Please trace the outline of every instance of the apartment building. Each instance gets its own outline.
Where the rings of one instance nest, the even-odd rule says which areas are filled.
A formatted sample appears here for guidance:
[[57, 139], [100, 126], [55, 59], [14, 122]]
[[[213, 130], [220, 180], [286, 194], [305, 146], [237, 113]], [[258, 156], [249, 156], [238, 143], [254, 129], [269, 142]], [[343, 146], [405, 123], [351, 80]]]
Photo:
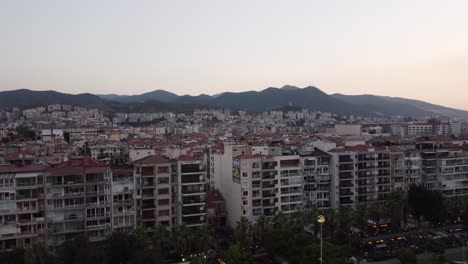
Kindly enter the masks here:
[[[228, 212], [227, 219], [227, 224], [233, 226], [243, 216], [254, 222], [261, 215], [272, 216], [280, 211], [289, 214], [308, 208], [317, 207], [321, 209], [328, 209], [331, 205], [330, 195], [331, 181], [331, 155], [317, 149], [311, 151], [298, 153], [292, 152], [293, 155], [282, 155], [281, 152], [270, 151], [270, 147], [230, 146], [225, 146], [224, 151], [214, 154], [212, 158], [212, 174], [215, 178], [216, 185], [225, 199]], [[262, 154], [271, 152], [279, 155], [273, 155]]]
[[405, 172], [404, 185], [406, 189], [410, 186], [414, 184], [419, 185], [423, 182], [421, 177], [422, 173], [422, 165], [421, 154], [419, 151], [413, 150], [407, 150], [409, 151], [405, 151]]
[[112, 225], [113, 231], [120, 232], [131, 232], [135, 230], [137, 222], [136, 219], [136, 189], [134, 177], [134, 168], [114, 168], [112, 172]]
[[44, 216], [42, 196], [43, 184], [41, 175], [45, 171], [46, 167], [42, 165], [24, 165], [20, 166], [12, 165], [0, 166], [0, 250], [10, 250], [16, 247], [22, 247], [29, 248], [31, 245], [39, 240], [39, 235], [43, 234], [44, 230]]
[[412, 124], [408, 124], [408, 136], [412, 137], [419, 136], [425, 136], [432, 135], [434, 132], [434, 128], [432, 124], [422, 123], [414, 123]]
[[175, 175], [176, 183], [174, 187], [177, 202], [176, 207], [177, 216], [176, 223], [179, 224], [185, 224], [189, 227], [196, 227], [207, 223], [206, 212], [206, 192], [209, 184], [207, 180], [207, 168], [204, 155], [200, 156], [185, 155], [179, 157], [176, 162], [176, 166]]
[[73, 238], [79, 235], [86, 235], [90, 241], [97, 241], [104, 240], [112, 231], [112, 195], [111, 186], [112, 180], [110, 167], [89, 157], [74, 158], [56, 167], [47, 169], [44, 178], [44, 189], [46, 220], [47, 224], [45, 238], [49, 250], [53, 250], [65, 241]]
[[160, 225], [171, 227], [173, 223], [172, 219], [176, 214], [173, 210], [173, 196], [172, 189], [173, 181], [172, 172], [173, 168], [170, 160], [157, 155], [152, 155], [135, 161], [134, 166], [135, 185], [137, 190], [136, 194], [137, 224], [149, 232], [153, 231]]
[[330, 195], [331, 189], [332, 156], [316, 148], [309, 153], [302, 153], [301, 156], [302, 170], [304, 182], [303, 181], [304, 187], [304, 206], [308, 208], [316, 207], [320, 210], [330, 209], [331, 205]]
[[435, 149], [433, 150], [425, 150], [421, 151], [422, 165], [422, 183], [429, 189], [441, 191], [446, 196], [468, 195], [468, 153], [460, 149]]
[[333, 176], [332, 183], [335, 190], [331, 193], [333, 207], [338, 208], [346, 206], [349, 207], [354, 207], [358, 204], [366, 204], [385, 200], [388, 193], [392, 190], [392, 186], [391, 151], [386, 148], [375, 148], [359, 145], [359, 146], [339, 148], [329, 151], [333, 156], [335, 166], [333, 166]]

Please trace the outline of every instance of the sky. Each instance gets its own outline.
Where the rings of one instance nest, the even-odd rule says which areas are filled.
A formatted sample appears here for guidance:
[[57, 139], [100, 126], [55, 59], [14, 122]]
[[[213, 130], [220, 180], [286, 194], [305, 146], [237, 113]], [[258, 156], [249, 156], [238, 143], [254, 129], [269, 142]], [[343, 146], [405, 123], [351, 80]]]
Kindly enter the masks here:
[[158, 89], [162, 89], [179, 94], [215, 94], [227, 91], [261, 90], [268, 87], [280, 87], [287, 84], [303, 87], [313, 85], [328, 93], [385, 95], [416, 99], [468, 110], [468, 1], [464, 0], [290, 0], [286, 1], [268, 0], [150, 0], [146, 1], [92, 0], [67, 1], [31, 0], [0, 0], [0, 91], [24, 88], [35, 90], [55, 90], [68, 93], [125, 94], [138, 94]]

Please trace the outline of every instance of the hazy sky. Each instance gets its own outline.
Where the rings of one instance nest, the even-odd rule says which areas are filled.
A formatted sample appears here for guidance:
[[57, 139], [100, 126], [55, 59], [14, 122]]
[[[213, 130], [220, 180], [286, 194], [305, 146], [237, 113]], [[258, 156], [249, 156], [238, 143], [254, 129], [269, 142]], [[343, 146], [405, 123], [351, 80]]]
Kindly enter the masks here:
[[360, 94], [365, 93], [413, 98], [468, 110], [468, 0], [324, 0], [320, 1], [268, 0], [211, 0], [124, 1], [110, 0], [47, 1], [43, 0], [0, 0], [0, 90], [26, 88], [38, 90], [55, 90], [72, 93], [87, 92], [100, 93], [137, 94], [161, 88], [179, 94], [212, 94], [228, 91], [260, 90], [270, 86], [280, 87], [286, 84], [301, 86], [314, 85], [328, 93]]

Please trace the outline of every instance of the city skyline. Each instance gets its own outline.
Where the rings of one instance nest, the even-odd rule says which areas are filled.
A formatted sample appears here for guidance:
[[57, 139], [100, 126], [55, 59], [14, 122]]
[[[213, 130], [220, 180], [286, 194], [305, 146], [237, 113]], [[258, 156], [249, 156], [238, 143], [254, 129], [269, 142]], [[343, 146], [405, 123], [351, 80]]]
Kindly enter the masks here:
[[35, 90], [55, 90], [66, 93], [125, 94], [139, 94], [159, 89], [181, 95], [216, 94], [228, 91], [237, 92], [283, 86], [287, 84], [302, 87], [313, 85], [327, 93], [386, 95], [415, 99], [461, 109], [468, 109], [464, 97], [466, 93], [463, 88], [468, 82], [468, 35], [464, 33], [468, 20], [463, 16], [468, 7], [466, 1], [380, 1], [362, 1], [350, 3], [341, 1], [314, 2], [296, 1], [287, 3], [259, 1], [254, 3], [238, 2], [232, 4], [215, 2], [176, 2], [166, 3], [150, 1], [133, 5], [128, 2], [102, 2], [82, 1], [78, 3], [16, 1], [2, 4], [0, 32], [6, 38], [0, 45], [0, 91], [25, 88]]

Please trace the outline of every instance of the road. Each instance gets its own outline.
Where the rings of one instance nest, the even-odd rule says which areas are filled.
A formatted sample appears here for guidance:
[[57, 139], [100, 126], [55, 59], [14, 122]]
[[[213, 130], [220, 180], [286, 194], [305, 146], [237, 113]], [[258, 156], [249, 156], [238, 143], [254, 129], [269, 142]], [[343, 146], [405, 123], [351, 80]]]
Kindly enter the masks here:
[[[374, 264], [399, 264], [400, 262], [396, 258], [394, 259], [390, 259], [382, 261], [372, 262], [367, 262], [365, 263]], [[463, 249], [462, 247], [457, 247], [459, 248], [451, 248], [446, 250], [444, 254], [448, 254], [461, 253]], [[426, 259], [431, 257], [432, 255], [428, 253], [424, 253], [422, 254], [418, 254], [417, 256], [418, 260], [422, 259]], [[468, 254], [466, 257], [468, 258]], [[466, 251], [466, 248], [465, 249]]]

